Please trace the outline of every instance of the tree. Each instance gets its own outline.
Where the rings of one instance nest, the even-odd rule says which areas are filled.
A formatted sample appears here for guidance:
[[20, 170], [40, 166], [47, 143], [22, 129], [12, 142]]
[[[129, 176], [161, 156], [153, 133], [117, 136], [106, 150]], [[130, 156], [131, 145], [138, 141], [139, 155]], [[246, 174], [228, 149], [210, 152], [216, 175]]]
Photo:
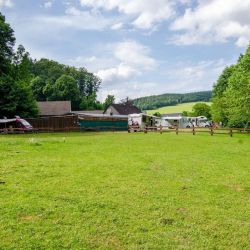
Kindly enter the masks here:
[[103, 105], [101, 105], [101, 103], [97, 101], [96, 100], [96, 93], [91, 94], [93, 95], [82, 97], [80, 105], [80, 109], [83, 110], [93, 110], [98, 109], [96, 110], [101, 110], [103, 109]]
[[[20, 56], [15, 58], [13, 49], [15, 41], [14, 33], [9, 24], [5, 23], [5, 18], [0, 12], [0, 79], [0, 112], [1, 116], [13, 117], [15, 115], [26, 117], [35, 116], [38, 114], [38, 110], [30, 88], [26, 81], [27, 79], [25, 74], [19, 70], [18, 66], [22, 65], [24, 57], [21, 58], [21, 54], [24, 55], [24, 48], [19, 47], [16, 55]], [[22, 68], [26, 70], [28, 68], [24, 67]]]
[[211, 117], [211, 107], [205, 103], [196, 103], [193, 107], [192, 111], [193, 111], [194, 116], [204, 116], [208, 118], [209, 120]]
[[152, 115], [154, 116], [161, 117], [161, 113], [160, 112], [156, 112]]
[[212, 109], [212, 115], [214, 120], [223, 122], [225, 126], [226, 125], [232, 127], [250, 127], [250, 45], [243, 56], [241, 55], [236, 65], [230, 67], [224, 70], [222, 74], [219, 78], [216, 85], [214, 86], [213, 95], [214, 95]]
[[104, 107], [105, 110], [107, 107], [115, 102], [115, 98], [114, 95], [108, 95], [105, 100], [103, 105]]
[[27, 86], [22, 84], [15, 81], [9, 76], [3, 76], [5, 77], [0, 77], [0, 97], [1, 95], [0, 104], [0, 112], [1, 116], [5, 116], [10, 118], [16, 115], [18, 115], [25, 118], [28, 117], [33, 117], [37, 116], [38, 112], [38, 107], [37, 109], [36, 103], [33, 97], [31, 89]]
[[21, 45], [19, 45], [15, 54], [14, 53], [13, 61], [15, 72], [14, 78], [17, 80], [20, 80], [26, 83], [28, 86], [33, 77], [32, 71], [32, 67], [33, 63], [28, 52], [26, 52], [25, 48]]
[[231, 67], [226, 67], [223, 71], [221, 75], [219, 77], [216, 83], [213, 87], [213, 97], [221, 97], [226, 89], [227, 89], [229, 80], [235, 69], [235, 66], [233, 65], [229, 66]]
[[11, 62], [13, 55], [13, 49], [15, 42], [14, 32], [13, 30], [8, 23], [5, 22], [5, 17], [0, 13], [0, 76], [3, 74], [9, 74], [11, 69]]
[[71, 76], [66, 75], [62, 75], [62, 76], [58, 78], [52, 89], [53, 91], [51, 96], [52, 100], [70, 100], [72, 103], [73, 108], [77, 108], [78, 107], [79, 95], [79, 91], [76, 80]]
[[[41, 101], [48, 100], [65, 100], [65, 98], [72, 101], [72, 105], [75, 110], [79, 110], [81, 102], [81, 108], [90, 106], [92, 109], [101, 108], [103, 104], [96, 102], [96, 94], [100, 86], [101, 81], [98, 77], [93, 74], [89, 72], [84, 68], [77, 69], [77, 68], [64, 65], [54, 61], [46, 59], [42, 59], [33, 63], [33, 73], [35, 77], [31, 82], [31, 86], [34, 94], [37, 100]], [[72, 91], [69, 90], [73, 87]], [[92, 98], [95, 97], [95, 100]], [[65, 85], [69, 85], [68, 87]]]

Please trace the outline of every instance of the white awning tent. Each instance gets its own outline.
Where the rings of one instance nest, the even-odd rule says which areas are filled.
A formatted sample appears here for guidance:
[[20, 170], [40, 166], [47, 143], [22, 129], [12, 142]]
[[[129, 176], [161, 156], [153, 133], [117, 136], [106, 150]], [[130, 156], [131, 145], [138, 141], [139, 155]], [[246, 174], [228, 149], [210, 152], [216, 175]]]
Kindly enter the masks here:
[[161, 119], [168, 120], [180, 120], [184, 117], [178, 117], [180, 116], [176, 117], [164, 117]]
[[16, 118], [12, 119], [0, 119], [0, 123], [7, 123], [16, 121]]

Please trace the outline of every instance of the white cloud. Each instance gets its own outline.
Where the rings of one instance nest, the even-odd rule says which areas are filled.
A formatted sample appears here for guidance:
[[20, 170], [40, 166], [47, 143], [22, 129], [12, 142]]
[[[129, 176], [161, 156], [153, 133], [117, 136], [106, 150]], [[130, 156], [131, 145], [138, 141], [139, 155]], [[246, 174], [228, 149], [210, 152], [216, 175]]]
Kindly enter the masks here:
[[114, 56], [119, 60], [129, 65], [133, 65], [134, 67], [138, 67], [142, 69], [152, 69], [157, 66], [156, 65], [156, 61], [151, 57], [149, 56], [150, 52], [149, 48], [135, 41], [131, 40], [123, 42], [121, 42], [114, 46]]
[[0, 0], [0, 7], [9, 7], [10, 8], [14, 6], [13, 1], [11, 0]]
[[184, 15], [176, 19], [171, 25], [171, 30], [181, 32], [181, 33], [173, 36], [170, 42], [180, 45], [203, 44], [208, 44], [214, 42], [226, 42], [230, 39], [234, 39], [237, 46], [247, 46], [250, 40], [250, 0], [211, 0], [212, 1], [203, 0], [198, 2], [198, 4], [195, 8], [191, 9], [190, 8], [186, 9]]
[[111, 27], [112, 30], [118, 30], [123, 28], [123, 23], [121, 22], [117, 22], [119, 23], [116, 23], [113, 25]]
[[121, 13], [131, 16], [132, 20], [132, 24], [137, 28], [144, 29], [150, 29], [156, 24], [164, 20], [166, 20], [173, 16], [175, 12], [173, 7], [175, 1], [171, 0], [130, 0], [97, 0], [99, 1], [93, 0], [80, 0], [82, 6], [87, 6], [96, 9], [102, 9], [110, 11], [112, 10], [116, 10]]
[[135, 69], [125, 64], [121, 63], [116, 67], [100, 70], [97, 73], [97, 75], [102, 79], [104, 86], [106, 86], [112, 84], [119, 84], [125, 80], [127, 80], [133, 77], [138, 74], [140, 73]]
[[[94, 56], [84, 59], [84, 62], [90, 64], [94, 65], [99, 64], [99, 69], [95, 71], [96, 75], [102, 79], [102, 88], [98, 96], [102, 100], [104, 99], [106, 94], [112, 94], [116, 93], [118, 99], [126, 97], [128, 95], [134, 97], [134, 93], [142, 92], [145, 87], [141, 88], [138, 87], [138, 83], [135, 84], [136, 78], [146, 72], [153, 70], [157, 67], [157, 63], [154, 58], [150, 57], [150, 49], [147, 47], [137, 42], [132, 40], [122, 42], [118, 43], [109, 44], [103, 47], [102, 54], [106, 54], [107, 58], [105, 63], [105, 59], [97, 56]], [[108, 62], [113, 65], [108, 65]]]
[[92, 56], [88, 57], [84, 56], [78, 56], [65, 62], [67, 64], [69, 64], [78, 67], [84, 67], [88, 69], [89, 71], [93, 72], [97, 72], [101, 69], [106, 68], [111, 68], [115, 66], [117, 62], [113, 57], [104, 57], [103, 55], [101, 56]]
[[53, 2], [52, 1], [48, 1], [44, 3], [44, 7], [47, 8], [51, 8], [53, 4]]
[[60, 29], [73, 28], [79, 30], [102, 30], [111, 26], [112, 26], [115, 21], [113, 18], [107, 18], [103, 17], [101, 13], [97, 11], [83, 11], [78, 9], [74, 7], [68, 7], [66, 10], [64, 15], [57, 15], [59, 16], [53, 15], [46, 15], [34, 17], [33, 20], [39, 24], [43, 26], [45, 25], [49, 27], [48, 28], [52, 27], [54, 29]]
[[213, 84], [226, 66], [229, 65], [222, 58], [217, 60], [201, 61], [197, 63], [188, 62], [188, 61], [184, 62], [180, 62], [172, 67], [170, 66], [167, 71], [166, 80], [170, 83], [166, 90], [169, 91], [178, 92], [182, 93], [187, 92], [203, 90], [208, 90], [212, 88]]
[[116, 60], [116, 64], [112, 67], [106, 67], [98, 70], [97, 74], [103, 81], [104, 85], [111, 84], [119, 84], [125, 80], [130, 80], [128, 79], [135, 77], [133, 76], [139, 75], [144, 71], [151, 70], [155, 68], [157, 64], [155, 60], [149, 56], [150, 52], [149, 48], [133, 40], [122, 42], [114, 44], [107, 45], [112, 51], [112, 57]]

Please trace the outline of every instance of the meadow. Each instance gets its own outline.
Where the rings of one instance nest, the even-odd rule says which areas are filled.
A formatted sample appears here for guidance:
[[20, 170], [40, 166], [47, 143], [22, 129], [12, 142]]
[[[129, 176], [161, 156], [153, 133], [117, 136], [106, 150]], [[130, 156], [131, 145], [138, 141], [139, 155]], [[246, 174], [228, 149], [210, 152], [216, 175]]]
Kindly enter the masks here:
[[[197, 102], [192, 102], [188, 103], [185, 103], [171, 106], [167, 106], [163, 107], [153, 110], [147, 110], [147, 113], [152, 115], [153, 114], [157, 112], [161, 113], [159, 114], [176, 113], [183, 113], [181, 112], [186, 111], [191, 112], [193, 107]], [[212, 104], [209, 102], [205, 102], [209, 105]]]
[[250, 217], [250, 135], [235, 135], [231, 138], [227, 135], [217, 135], [201, 134], [194, 136], [190, 134], [176, 134], [132, 133], [61, 133], [55, 134], [17, 135], [0, 136], [0, 249], [249, 249]]

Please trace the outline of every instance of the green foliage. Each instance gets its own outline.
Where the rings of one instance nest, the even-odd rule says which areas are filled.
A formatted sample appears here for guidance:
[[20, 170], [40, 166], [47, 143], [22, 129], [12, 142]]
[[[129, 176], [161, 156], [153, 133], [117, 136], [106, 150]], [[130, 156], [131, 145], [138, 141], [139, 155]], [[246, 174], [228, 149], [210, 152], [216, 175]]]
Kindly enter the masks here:
[[31, 82], [31, 86], [34, 94], [38, 101], [53, 100], [69, 100], [72, 102], [72, 106], [75, 110], [88, 108], [95, 109], [96, 106], [100, 108], [100, 104], [96, 99], [96, 93], [100, 87], [101, 81], [98, 77], [93, 74], [89, 72], [84, 68], [78, 69], [74, 67], [70, 67], [51, 60], [46, 59], [42, 59], [33, 63], [33, 73], [35, 77]]
[[83, 110], [103, 110], [103, 106], [100, 102], [96, 101], [96, 95], [94, 92], [92, 95], [83, 97], [81, 98], [80, 109]]
[[77, 81], [71, 76], [67, 75], [63, 75], [58, 78], [53, 86], [52, 86], [51, 100], [56, 100], [54, 101], [61, 100], [71, 100], [73, 109], [78, 108], [78, 104], [77, 102], [79, 101], [80, 95], [79, 89], [77, 85]]
[[108, 95], [105, 100], [103, 106], [104, 106], [104, 110], [105, 109], [110, 105], [114, 103], [115, 103], [115, 99], [114, 95]]
[[161, 117], [161, 114], [158, 112], [156, 112], [152, 115], [154, 116]]
[[212, 93], [211, 91], [202, 91], [200, 92], [196, 92], [184, 94], [167, 94], [144, 97], [143, 97], [133, 100], [134, 104], [138, 107], [143, 110], [150, 110], [155, 109], [166, 106], [170, 106], [179, 104], [184, 103], [194, 102], [201, 101], [207, 102], [211, 99]]
[[225, 68], [222, 73], [219, 77], [219, 78], [213, 88], [213, 97], [222, 97], [224, 92], [227, 88], [228, 86], [228, 82], [230, 77], [233, 73], [235, 69], [235, 66], [233, 65], [229, 67], [227, 67]]
[[249, 249], [249, 224], [250, 218], [249, 187], [250, 135], [235, 135], [231, 138], [227, 135], [216, 135], [212, 137], [207, 133], [201, 133], [196, 135], [186, 134], [165, 133], [161, 135], [153, 133], [146, 134], [108, 133], [63, 133], [2, 136], [0, 144], [0, 179], [6, 183], [0, 185], [0, 249], [135, 249]]
[[240, 56], [237, 64], [229, 68], [224, 70], [213, 90], [215, 96], [213, 100], [212, 111], [213, 120], [222, 122], [226, 125], [232, 127], [250, 127], [250, 45], [245, 54]]
[[28, 54], [25, 50], [23, 46], [19, 46], [15, 54], [13, 49], [15, 41], [14, 33], [9, 24], [5, 23], [5, 18], [0, 12], [0, 81], [0, 116], [13, 117], [14, 115], [18, 115], [24, 117], [36, 116], [38, 113], [36, 103], [31, 90], [29, 86], [29, 82], [31, 78], [31, 62]]
[[33, 77], [32, 71], [32, 67], [33, 63], [31, 58], [30, 58], [29, 54], [22, 45], [19, 45], [15, 54], [14, 55], [13, 59], [14, 71], [15, 72], [14, 77], [16, 80], [20, 80], [26, 83], [28, 86]]
[[193, 107], [193, 111], [191, 116], [197, 117], [198, 116], [204, 116], [208, 118], [209, 119], [211, 119], [211, 107], [205, 103], [196, 103]]
[[4, 74], [9, 74], [11, 69], [11, 63], [13, 55], [14, 54], [13, 49], [15, 42], [14, 32], [13, 30], [8, 23], [5, 22], [5, 17], [0, 13], [0, 76], [2, 76]]
[[16, 81], [12, 78], [8, 76], [2, 76], [4, 77], [0, 77], [0, 97], [1, 95], [0, 104], [0, 113], [2, 117], [5, 116], [9, 118], [16, 116], [14, 115], [18, 115], [25, 118], [28, 117], [33, 117], [37, 116], [38, 112], [37, 106], [32, 94], [32, 92], [29, 86], [22, 82], [18, 82]]

